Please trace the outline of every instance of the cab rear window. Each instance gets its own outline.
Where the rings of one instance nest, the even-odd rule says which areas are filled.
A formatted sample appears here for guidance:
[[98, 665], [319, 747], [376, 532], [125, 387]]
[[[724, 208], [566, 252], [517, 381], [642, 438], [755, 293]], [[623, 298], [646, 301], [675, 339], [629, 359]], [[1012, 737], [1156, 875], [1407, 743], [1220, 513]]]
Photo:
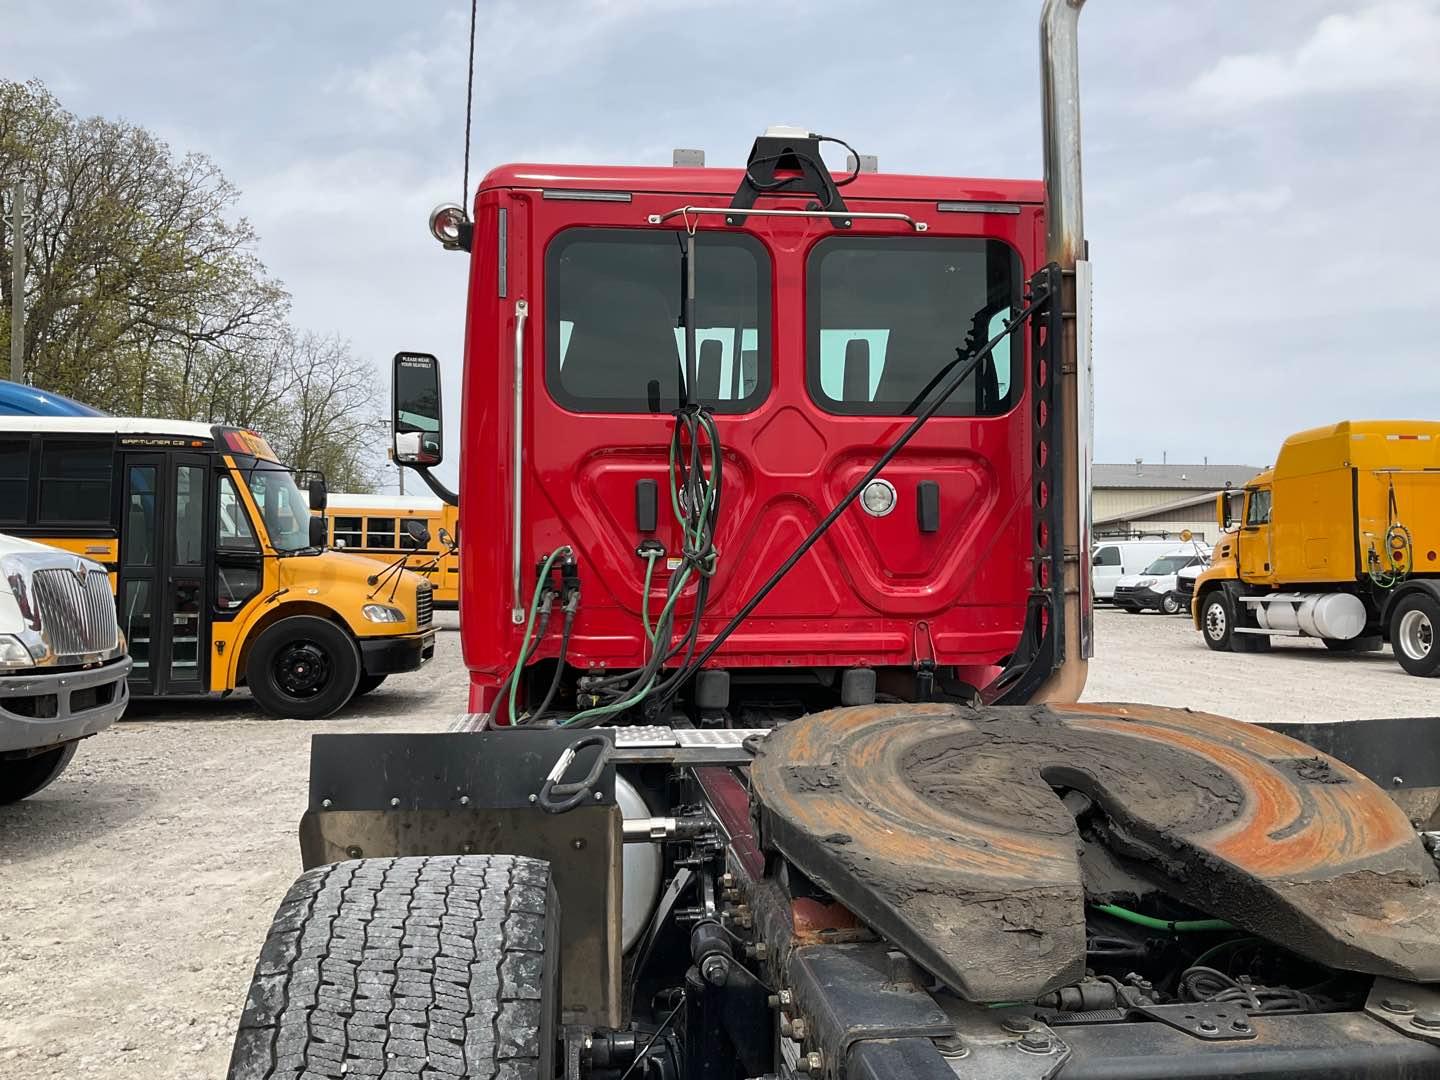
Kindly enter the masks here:
[[[811, 397], [825, 411], [847, 415], [901, 416], [916, 413], [945, 381], [946, 367], [962, 355], [961, 364], [998, 333], [1019, 305], [1023, 278], [1018, 254], [1002, 241], [980, 238], [831, 236], [814, 245], [807, 262], [807, 383]], [[1007, 411], [1018, 398], [1023, 377], [1023, 352], [1018, 329], [957, 387], [940, 410], [941, 415], [995, 415]]]
[[[578, 228], [564, 231], [549, 245], [546, 261], [546, 382], [550, 395], [561, 405], [579, 412], [636, 413], [673, 410], [678, 406], [684, 378], [684, 330], [681, 324], [683, 234], [675, 231]], [[763, 401], [770, 388], [770, 260], [762, 244], [750, 236], [701, 232], [696, 243], [697, 379], [690, 395], [721, 413], [747, 412]]]

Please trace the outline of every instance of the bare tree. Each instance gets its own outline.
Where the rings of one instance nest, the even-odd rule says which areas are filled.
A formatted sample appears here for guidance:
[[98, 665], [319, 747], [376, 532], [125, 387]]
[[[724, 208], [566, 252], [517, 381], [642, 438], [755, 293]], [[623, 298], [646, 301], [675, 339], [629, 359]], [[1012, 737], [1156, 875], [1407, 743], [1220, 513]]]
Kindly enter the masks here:
[[[35, 195], [25, 242], [28, 262], [25, 370], [28, 381], [119, 413], [209, 420], [254, 427], [268, 435], [297, 467], [322, 469], [340, 486], [361, 491], [374, 483], [378, 422], [375, 373], [338, 338], [298, 332], [287, 324], [289, 297], [257, 257], [255, 231], [237, 212], [239, 193], [210, 159], [196, 153], [176, 158], [165, 144], [140, 126], [96, 117], [81, 119], [64, 110], [43, 84], [0, 81], [0, 189], [7, 194], [14, 179], [25, 179]], [[12, 249], [17, 238], [0, 233], [0, 354], [8, 352]]]
[[336, 490], [367, 491], [376, 484], [376, 449], [382, 428], [375, 368], [354, 356], [349, 343], [335, 336], [290, 333], [280, 340], [287, 383], [283, 411], [272, 430], [278, 450], [294, 468], [322, 471]]

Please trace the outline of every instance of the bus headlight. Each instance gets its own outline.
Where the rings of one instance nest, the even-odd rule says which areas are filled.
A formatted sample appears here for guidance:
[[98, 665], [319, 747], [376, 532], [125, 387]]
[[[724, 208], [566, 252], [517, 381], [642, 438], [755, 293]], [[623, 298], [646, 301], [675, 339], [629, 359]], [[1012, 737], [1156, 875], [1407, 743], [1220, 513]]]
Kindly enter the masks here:
[[0, 668], [7, 668], [30, 667], [35, 665], [35, 660], [30, 652], [18, 637], [9, 634], [0, 636]]
[[402, 610], [396, 607], [384, 604], [365, 604], [362, 609], [362, 613], [367, 620], [379, 623], [400, 623], [406, 621], [406, 615]]

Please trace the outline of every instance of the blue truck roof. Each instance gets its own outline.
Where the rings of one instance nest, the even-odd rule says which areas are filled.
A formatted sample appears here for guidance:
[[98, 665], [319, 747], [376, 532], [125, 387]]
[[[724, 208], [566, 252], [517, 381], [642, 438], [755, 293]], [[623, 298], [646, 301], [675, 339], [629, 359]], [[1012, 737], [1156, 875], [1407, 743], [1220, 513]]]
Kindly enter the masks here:
[[62, 395], [6, 380], [0, 380], [0, 415], [13, 416], [103, 416], [107, 413]]

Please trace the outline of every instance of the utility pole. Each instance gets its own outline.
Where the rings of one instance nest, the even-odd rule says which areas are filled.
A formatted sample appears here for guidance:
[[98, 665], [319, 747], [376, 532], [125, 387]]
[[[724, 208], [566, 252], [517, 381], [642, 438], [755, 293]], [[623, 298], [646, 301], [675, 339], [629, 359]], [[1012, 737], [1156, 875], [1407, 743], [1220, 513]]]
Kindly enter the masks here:
[[16, 180], [12, 195], [12, 299], [10, 379], [15, 382], [24, 382], [25, 296], [25, 255], [24, 222], [26, 198], [26, 185], [24, 180]]
[[402, 497], [406, 494], [405, 487], [406, 467], [395, 461], [392, 431], [392, 421], [381, 419], [380, 424], [388, 443], [386, 450], [386, 457], [397, 469], [399, 493]]

